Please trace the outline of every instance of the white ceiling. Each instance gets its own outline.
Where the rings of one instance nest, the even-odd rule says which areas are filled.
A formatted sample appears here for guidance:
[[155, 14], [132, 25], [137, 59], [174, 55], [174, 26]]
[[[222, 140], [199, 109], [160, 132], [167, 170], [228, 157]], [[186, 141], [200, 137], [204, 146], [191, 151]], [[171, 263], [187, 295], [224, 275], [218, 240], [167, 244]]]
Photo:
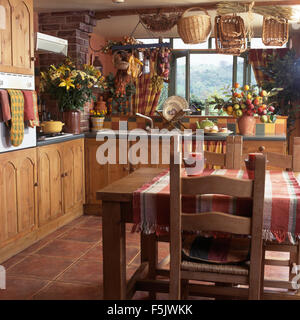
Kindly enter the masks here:
[[[187, 6], [192, 6], [196, 4], [200, 4], [202, 2], [215, 2], [215, 0], [142, 0], [125, 0], [125, 3], [119, 4], [112, 3], [112, 0], [57, 0], [34, 0], [35, 11], [51, 11], [74, 10], [115, 10], [147, 7], [178, 6], [182, 5]], [[113, 17], [109, 19], [99, 20], [95, 29], [95, 32], [105, 36], [105, 38], [110, 39], [122, 37], [131, 34], [138, 22], [138, 16], [120, 16], [118, 17]], [[259, 36], [261, 34], [262, 20], [262, 16], [254, 14], [254, 19], [251, 23], [254, 27], [255, 35]], [[148, 38], [152, 36], [140, 25], [139, 26], [133, 35], [137, 38]], [[172, 36], [176, 37], [178, 36], [176, 28], [175, 26], [171, 31], [163, 34], [159, 33], [158, 35], [168, 37]], [[209, 11], [209, 13], [214, 20], [215, 12], [213, 11]], [[243, 17], [247, 25], [248, 16], [244, 13]], [[245, 2], [249, 2], [249, 0], [239, 0]], [[273, 0], [264, 0], [268, 2]]]

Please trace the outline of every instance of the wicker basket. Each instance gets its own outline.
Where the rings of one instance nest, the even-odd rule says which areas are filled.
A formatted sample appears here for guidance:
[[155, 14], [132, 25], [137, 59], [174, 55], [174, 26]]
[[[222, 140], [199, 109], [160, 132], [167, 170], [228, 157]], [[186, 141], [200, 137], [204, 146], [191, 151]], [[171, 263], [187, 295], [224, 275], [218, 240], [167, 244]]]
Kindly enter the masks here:
[[147, 14], [143, 14], [139, 17], [143, 24], [145, 24], [148, 29], [154, 32], [165, 32], [171, 30], [177, 23], [181, 15], [181, 13], [173, 13], [175, 14], [170, 13], [169, 15], [161, 13], [156, 14], [152, 15]]
[[241, 53], [246, 51], [247, 47], [246, 33], [245, 31], [244, 22], [242, 18], [238, 16], [234, 15], [228, 15], [224, 16], [215, 16], [215, 33], [216, 49], [218, 53], [234, 55], [240, 55]]
[[263, 27], [262, 42], [267, 46], [283, 46], [288, 40], [289, 33], [288, 20], [283, 18], [279, 18], [275, 19], [271, 17], [264, 17], [263, 23]]
[[[196, 44], [206, 42], [211, 32], [212, 27], [211, 22], [211, 18], [206, 10], [196, 7], [192, 7], [194, 8], [187, 9], [182, 15], [177, 24], [177, 29], [179, 35], [185, 44]], [[205, 15], [201, 14], [190, 16], [184, 16], [185, 14], [194, 9], [198, 9], [204, 11]]]

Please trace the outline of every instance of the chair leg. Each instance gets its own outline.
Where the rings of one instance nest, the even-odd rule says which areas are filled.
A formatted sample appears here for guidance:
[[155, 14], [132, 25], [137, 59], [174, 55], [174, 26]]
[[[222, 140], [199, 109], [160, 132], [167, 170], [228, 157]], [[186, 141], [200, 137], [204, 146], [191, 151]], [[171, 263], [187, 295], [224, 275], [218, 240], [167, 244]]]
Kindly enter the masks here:
[[264, 284], [265, 268], [265, 256], [266, 252], [265, 248], [265, 244], [263, 241], [262, 251], [262, 255], [261, 272], [261, 294], [260, 299], [263, 299], [264, 289]]
[[187, 300], [189, 295], [189, 280], [187, 279], [182, 279], [181, 282], [181, 299], [183, 300]]

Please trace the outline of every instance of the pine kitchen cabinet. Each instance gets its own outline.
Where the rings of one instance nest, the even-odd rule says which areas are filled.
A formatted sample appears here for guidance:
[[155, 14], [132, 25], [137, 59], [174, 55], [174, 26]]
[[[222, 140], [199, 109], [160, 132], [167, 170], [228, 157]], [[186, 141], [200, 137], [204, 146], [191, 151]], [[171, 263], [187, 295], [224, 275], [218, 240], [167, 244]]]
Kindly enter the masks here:
[[103, 188], [111, 183], [120, 179], [126, 176], [130, 173], [130, 168], [128, 164], [119, 164], [118, 161], [119, 157], [118, 148], [118, 138], [116, 141], [117, 151], [116, 149], [116, 153], [117, 164], [110, 164], [100, 165], [97, 161], [96, 156], [98, 148], [105, 142], [98, 141], [94, 138], [86, 138], [85, 141], [85, 160], [86, 166], [85, 170], [86, 180], [86, 195], [85, 214], [101, 215], [101, 201], [96, 199], [96, 191]]
[[67, 223], [82, 215], [85, 196], [84, 153], [84, 138], [12, 152], [0, 154], [0, 263], [26, 248]]
[[38, 147], [38, 205], [39, 209], [38, 214], [39, 226], [42, 226], [62, 216], [71, 216], [81, 211], [83, 206], [85, 190], [84, 189], [84, 143], [83, 139], [75, 140]]
[[[139, 164], [135, 165], [129, 164], [120, 164], [118, 160], [119, 158], [119, 138], [116, 139], [116, 164], [110, 164], [100, 165], [97, 161], [96, 156], [98, 148], [105, 142], [97, 141], [94, 136], [93, 138], [85, 138], [85, 158], [86, 168], [85, 172], [86, 176], [86, 195], [85, 214], [101, 215], [101, 201], [96, 199], [96, 192], [108, 185], [128, 175], [132, 172], [143, 167], [168, 168], [168, 164], [162, 164], [162, 145], [159, 141], [159, 164], [151, 164], [151, 144], [148, 145], [148, 164]], [[127, 145], [128, 150], [136, 142], [128, 142]]]
[[0, 257], [4, 256], [16, 250], [24, 248], [22, 239], [24, 239], [37, 229], [37, 167], [37, 161], [36, 148], [19, 151], [11, 152], [0, 154]]
[[0, 72], [19, 73], [17, 74], [34, 75], [34, 40], [33, 17], [33, 0], [0, 0], [0, 5], [4, 6], [6, 13], [6, 30], [0, 30]]

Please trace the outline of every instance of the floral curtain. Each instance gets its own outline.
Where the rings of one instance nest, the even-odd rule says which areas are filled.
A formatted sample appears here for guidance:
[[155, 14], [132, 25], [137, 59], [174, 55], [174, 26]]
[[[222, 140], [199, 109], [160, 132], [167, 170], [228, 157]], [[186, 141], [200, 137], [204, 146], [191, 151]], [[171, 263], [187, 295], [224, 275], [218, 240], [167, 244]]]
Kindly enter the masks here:
[[157, 107], [163, 86], [163, 79], [157, 75], [156, 67], [159, 51], [157, 50], [151, 50], [150, 57], [150, 73], [146, 74], [142, 74], [141, 76], [137, 78], [136, 83], [136, 93], [133, 99], [133, 111], [141, 113], [147, 115], [154, 115], [155, 111]]
[[281, 48], [277, 49], [251, 49], [249, 52], [249, 62], [251, 63], [257, 83], [261, 87], [264, 81], [268, 81], [268, 77], [260, 70], [260, 67], [266, 67], [268, 60], [269, 59], [267, 59], [269, 55], [279, 55], [279, 57], [284, 57], [286, 53], [287, 53], [289, 49], [287, 48]]

